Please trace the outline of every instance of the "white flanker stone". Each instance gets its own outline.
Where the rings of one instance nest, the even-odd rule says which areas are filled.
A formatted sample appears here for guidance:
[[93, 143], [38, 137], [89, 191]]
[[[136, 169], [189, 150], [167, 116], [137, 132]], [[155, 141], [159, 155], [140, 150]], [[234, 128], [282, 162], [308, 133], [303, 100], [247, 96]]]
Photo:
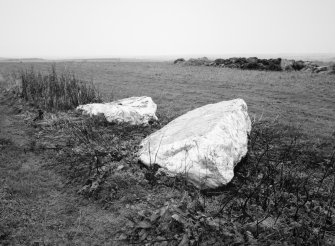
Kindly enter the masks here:
[[95, 103], [83, 105], [79, 105], [76, 109], [81, 111], [85, 114], [90, 116], [103, 114], [108, 122], [123, 123], [128, 123], [132, 125], [147, 125], [150, 121], [154, 121], [159, 120], [155, 114], [157, 109], [157, 105], [153, 101], [151, 97], [142, 96], [144, 97], [131, 97], [108, 103]]
[[247, 112], [247, 106], [244, 100], [240, 99], [236, 99], [207, 105], [188, 112], [172, 121], [167, 125], [158, 131], [145, 138], [141, 143], [141, 148], [139, 152], [139, 158], [142, 163], [148, 166], [154, 164], [159, 164], [169, 175], [183, 174], [196, 186], [201, 189], [214, 188], [224, 185], [231, 181], [234, 175], [234, 167], [247, 153], [248, 135], [251, 130], [251, 122]]

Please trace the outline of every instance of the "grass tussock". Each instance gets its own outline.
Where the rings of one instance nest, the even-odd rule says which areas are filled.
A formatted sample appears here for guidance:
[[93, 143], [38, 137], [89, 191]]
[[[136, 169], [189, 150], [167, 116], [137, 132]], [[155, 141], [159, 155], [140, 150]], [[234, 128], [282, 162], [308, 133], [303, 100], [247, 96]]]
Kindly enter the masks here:
[[92, 83], [87, 82], [77, 78], [75, 74], [70, 72], [58, 72], [53, 64], [48, 74], [45, 74], [35, 71], [33, 67], [29, 70], [20, 70], [17, 75], [21, 82], [21, 97], [39, 107], [46, 110], [50, 110], [54, 109], [59, 110], [65, 110], [72, 109], [81, 104], [85, 104], [95, 102], [101, 102], [101, 98], [99, 93]]

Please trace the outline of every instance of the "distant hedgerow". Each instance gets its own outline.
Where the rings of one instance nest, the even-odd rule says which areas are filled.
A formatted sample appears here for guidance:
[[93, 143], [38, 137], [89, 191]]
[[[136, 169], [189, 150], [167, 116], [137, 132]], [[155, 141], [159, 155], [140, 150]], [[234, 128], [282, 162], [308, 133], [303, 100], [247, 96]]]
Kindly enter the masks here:
[[60, 110], [66, 110], [74, 108], [81, 104], [85, 104], [95, 102], [101, 102], [101, 96], [98, 91], [94, 86], [92, 82], [88, 82], [77, 78], [74, 73], [69, 72], [65, 72], [58, 73], [56, 70], [56, 66], [53, 64], [49, 73], [43, 74], [40, 72], [36, 72], [33, 67], [29, 70], [21, 70], [17, 73], [21, 81], [21, 97], [41, 108], [47, 110], [55, 109]]

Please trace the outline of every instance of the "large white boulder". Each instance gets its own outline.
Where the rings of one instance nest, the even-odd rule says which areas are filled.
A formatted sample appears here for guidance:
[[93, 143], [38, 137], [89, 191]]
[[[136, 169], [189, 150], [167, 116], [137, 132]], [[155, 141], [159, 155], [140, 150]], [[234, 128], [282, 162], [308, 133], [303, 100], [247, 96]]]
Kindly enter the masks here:
[[79, 105], [76, 109], [83, 112], [83, 114], [90, 115], [90, 116], [103, 114], [108, 122], [127, 123], [133, 125], [147, 125], [149, 122], [158, 120], [156, 114], [157, 106], [153, 101], [151, 97], [144, 97], [132, 97], [108, 103], [95, 103], [83, 105]]
[[144, 164], [148, 166], [155, 164], [161, 166], [169, 175], [183, 174], [196, 186], [201, 189], [214, 188], [224, 185], [231, 181], [234, 175], [234, 167], [247, 153], [248, 135], [251, 130], [251, 122], [247, 112], [247, 106], [243, 99], [236, 99], [207, 105], [188, 112], [172, 121], [167, 125], [158, 131], [145, 138], [141, 143], [141, 148], [139, 152], [139, 160]]

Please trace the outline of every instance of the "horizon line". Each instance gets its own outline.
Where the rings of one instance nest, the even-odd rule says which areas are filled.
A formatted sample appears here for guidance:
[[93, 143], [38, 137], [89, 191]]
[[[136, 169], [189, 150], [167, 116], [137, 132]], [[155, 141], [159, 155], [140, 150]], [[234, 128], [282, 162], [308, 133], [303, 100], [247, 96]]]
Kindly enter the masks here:
[[327, 56], [323, 58], [331, 58], [335, 59], [335, 52], [322, 52], [300, 53], [290, 53], [280, 52], [278, 53], [234, 53], [212, 54], [183, 54], [161, 55], [129, 55], [111, 56], [113, 55], [107, 56], [62, 56], [58, 57], [52, 56], [28, 57], [20, 57], [16, 56], [10, 57], [0, 57], [0, 60], [44, 60], [48, 61], [67, 60], [98, 60], [119, 59], [119, 60], [123, 59], [146, 60], [168, 60], [180, 58], [193, 58], [206, 57], [213, 58], [241, 56], [249, 57], [254, 56], [278, 56], [290, 56], [307, 57], [309, 56], [314, 57], [318, 57]]

